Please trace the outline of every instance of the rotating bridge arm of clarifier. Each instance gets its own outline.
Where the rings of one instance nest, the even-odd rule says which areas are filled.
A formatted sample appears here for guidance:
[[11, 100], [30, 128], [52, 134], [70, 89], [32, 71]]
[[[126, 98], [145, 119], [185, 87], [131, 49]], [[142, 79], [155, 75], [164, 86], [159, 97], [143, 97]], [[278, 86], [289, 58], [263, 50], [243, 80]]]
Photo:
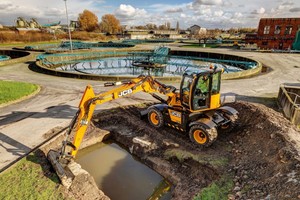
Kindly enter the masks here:
[[[119, 87], [113, 89], [98, 95], [95, 95], [92, 86], [88, 85], [86, 88], [79, 105], [79, 109], [71, 122], [65, 139], [63, 142], [60, 154], [61, 158], [74, 158], [76, 155], [86, 131], [87, 127], [91, 120], [96, 105], [102, 104], [128, 95], [140, 92], [145, 92], [151, 94], [155, 98], [159, 100], [164, 103], [168, 104], [172, 103], [177, 96], [175, 92], [176, 88], [172, 86], [168, 86], [161, 83], [150, 76], [140, 76], [124, 83]], [[75, 132], [73, 143], [69, 141], [69, 137], [73, 129]], [[165, 95], [169, 99], [165, 100], [154, 93], [159, 93]], [[109, 86], [118, 84], [112, 83], [108, 83]], [[71, 147], [71, 151], [66, 149], [67, 146]]]

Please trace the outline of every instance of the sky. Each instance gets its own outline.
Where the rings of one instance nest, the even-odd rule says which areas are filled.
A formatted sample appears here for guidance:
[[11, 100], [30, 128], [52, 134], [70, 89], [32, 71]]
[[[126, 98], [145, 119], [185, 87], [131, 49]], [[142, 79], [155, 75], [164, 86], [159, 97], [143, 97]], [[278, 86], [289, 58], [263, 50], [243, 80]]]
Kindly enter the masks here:
[[[242, 27], [250, 27], [257, 28], [260, 18], [277, 17], [275, 18], [292, 17], [300, 17], [300, 0], [150, 0], [85, 0], [66, 0], [69, 20], [77, 20], [78, 14], [83, 12], [84, 9], [90, 10], [97, 15], [100, 23], [102, 15], [109, 14], [114, 14], [120, 21], [122, 25], [127, 25], [131, 26], [142, 25], [153, 23], [157, 25], [161, 25], [167, 22], [171, 22], [171, 27], [175, 28], [178, 20], [181, 29], [185, 29], [195, 24], [208, 29], [215, 28], [220, 28], [224, 29]], [[35, 18], [41, 24], [60, 21], [64, 24], [66, 23], [66, 12], [64, 0], [0, 0], [0, 24], [5, 25], [14, 25], [17, 17], [24, 17], [28, 22], [31, 18]]]

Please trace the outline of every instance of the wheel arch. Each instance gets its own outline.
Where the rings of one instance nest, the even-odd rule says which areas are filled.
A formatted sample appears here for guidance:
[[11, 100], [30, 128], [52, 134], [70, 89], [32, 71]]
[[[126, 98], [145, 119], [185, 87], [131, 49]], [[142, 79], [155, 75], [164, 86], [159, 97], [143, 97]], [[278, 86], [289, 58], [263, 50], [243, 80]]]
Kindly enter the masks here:
[[147, 110], [151, 110], [149, 109], [154, 108], [162, 112], [164, 109], [168, 107], [168, 105], [166, 104], [154, 104], [156, 105], [149, 106]]
[[231, 115], [238, 115], [239, 114], [237, 110], [231, 107], [227, 106], [223, 106], [217, 109], [218, 110], [226, 114]]
[[189, 129], [190, 128], [195, 125], [201, 125], [207, 129], [209, 129], [217, 127], [217, 125], [209, 118], [202, 118], [198, 120], [190, 123], [189, 125]]

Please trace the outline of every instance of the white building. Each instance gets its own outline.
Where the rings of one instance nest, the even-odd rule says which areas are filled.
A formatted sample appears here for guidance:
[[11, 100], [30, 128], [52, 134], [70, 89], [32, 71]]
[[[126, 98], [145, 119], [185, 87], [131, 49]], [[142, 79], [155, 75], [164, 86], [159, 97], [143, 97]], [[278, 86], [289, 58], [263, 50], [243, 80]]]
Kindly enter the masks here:
[[203, 28], [197, 25], [194, 25], [189, 28], [187, 29], [189, 30], [191, 35], [193, 35], [206, 34], [207, 31], [206, 28]]

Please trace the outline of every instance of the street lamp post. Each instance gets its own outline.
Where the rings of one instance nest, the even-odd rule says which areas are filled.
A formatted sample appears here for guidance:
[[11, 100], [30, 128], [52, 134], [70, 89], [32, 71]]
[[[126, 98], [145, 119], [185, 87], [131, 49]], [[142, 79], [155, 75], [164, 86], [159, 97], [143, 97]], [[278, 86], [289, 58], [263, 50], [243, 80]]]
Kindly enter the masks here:
[[70, 45], [71, 52], [73, 52], [72, 40], [71, 36], [71, 32], [69, 22], [68, 16], [67, 3], [66, 4], [67, 0], [63, 0], [65, 1], [65, 7], [67, 20], [68, 30], [69, 37]]

